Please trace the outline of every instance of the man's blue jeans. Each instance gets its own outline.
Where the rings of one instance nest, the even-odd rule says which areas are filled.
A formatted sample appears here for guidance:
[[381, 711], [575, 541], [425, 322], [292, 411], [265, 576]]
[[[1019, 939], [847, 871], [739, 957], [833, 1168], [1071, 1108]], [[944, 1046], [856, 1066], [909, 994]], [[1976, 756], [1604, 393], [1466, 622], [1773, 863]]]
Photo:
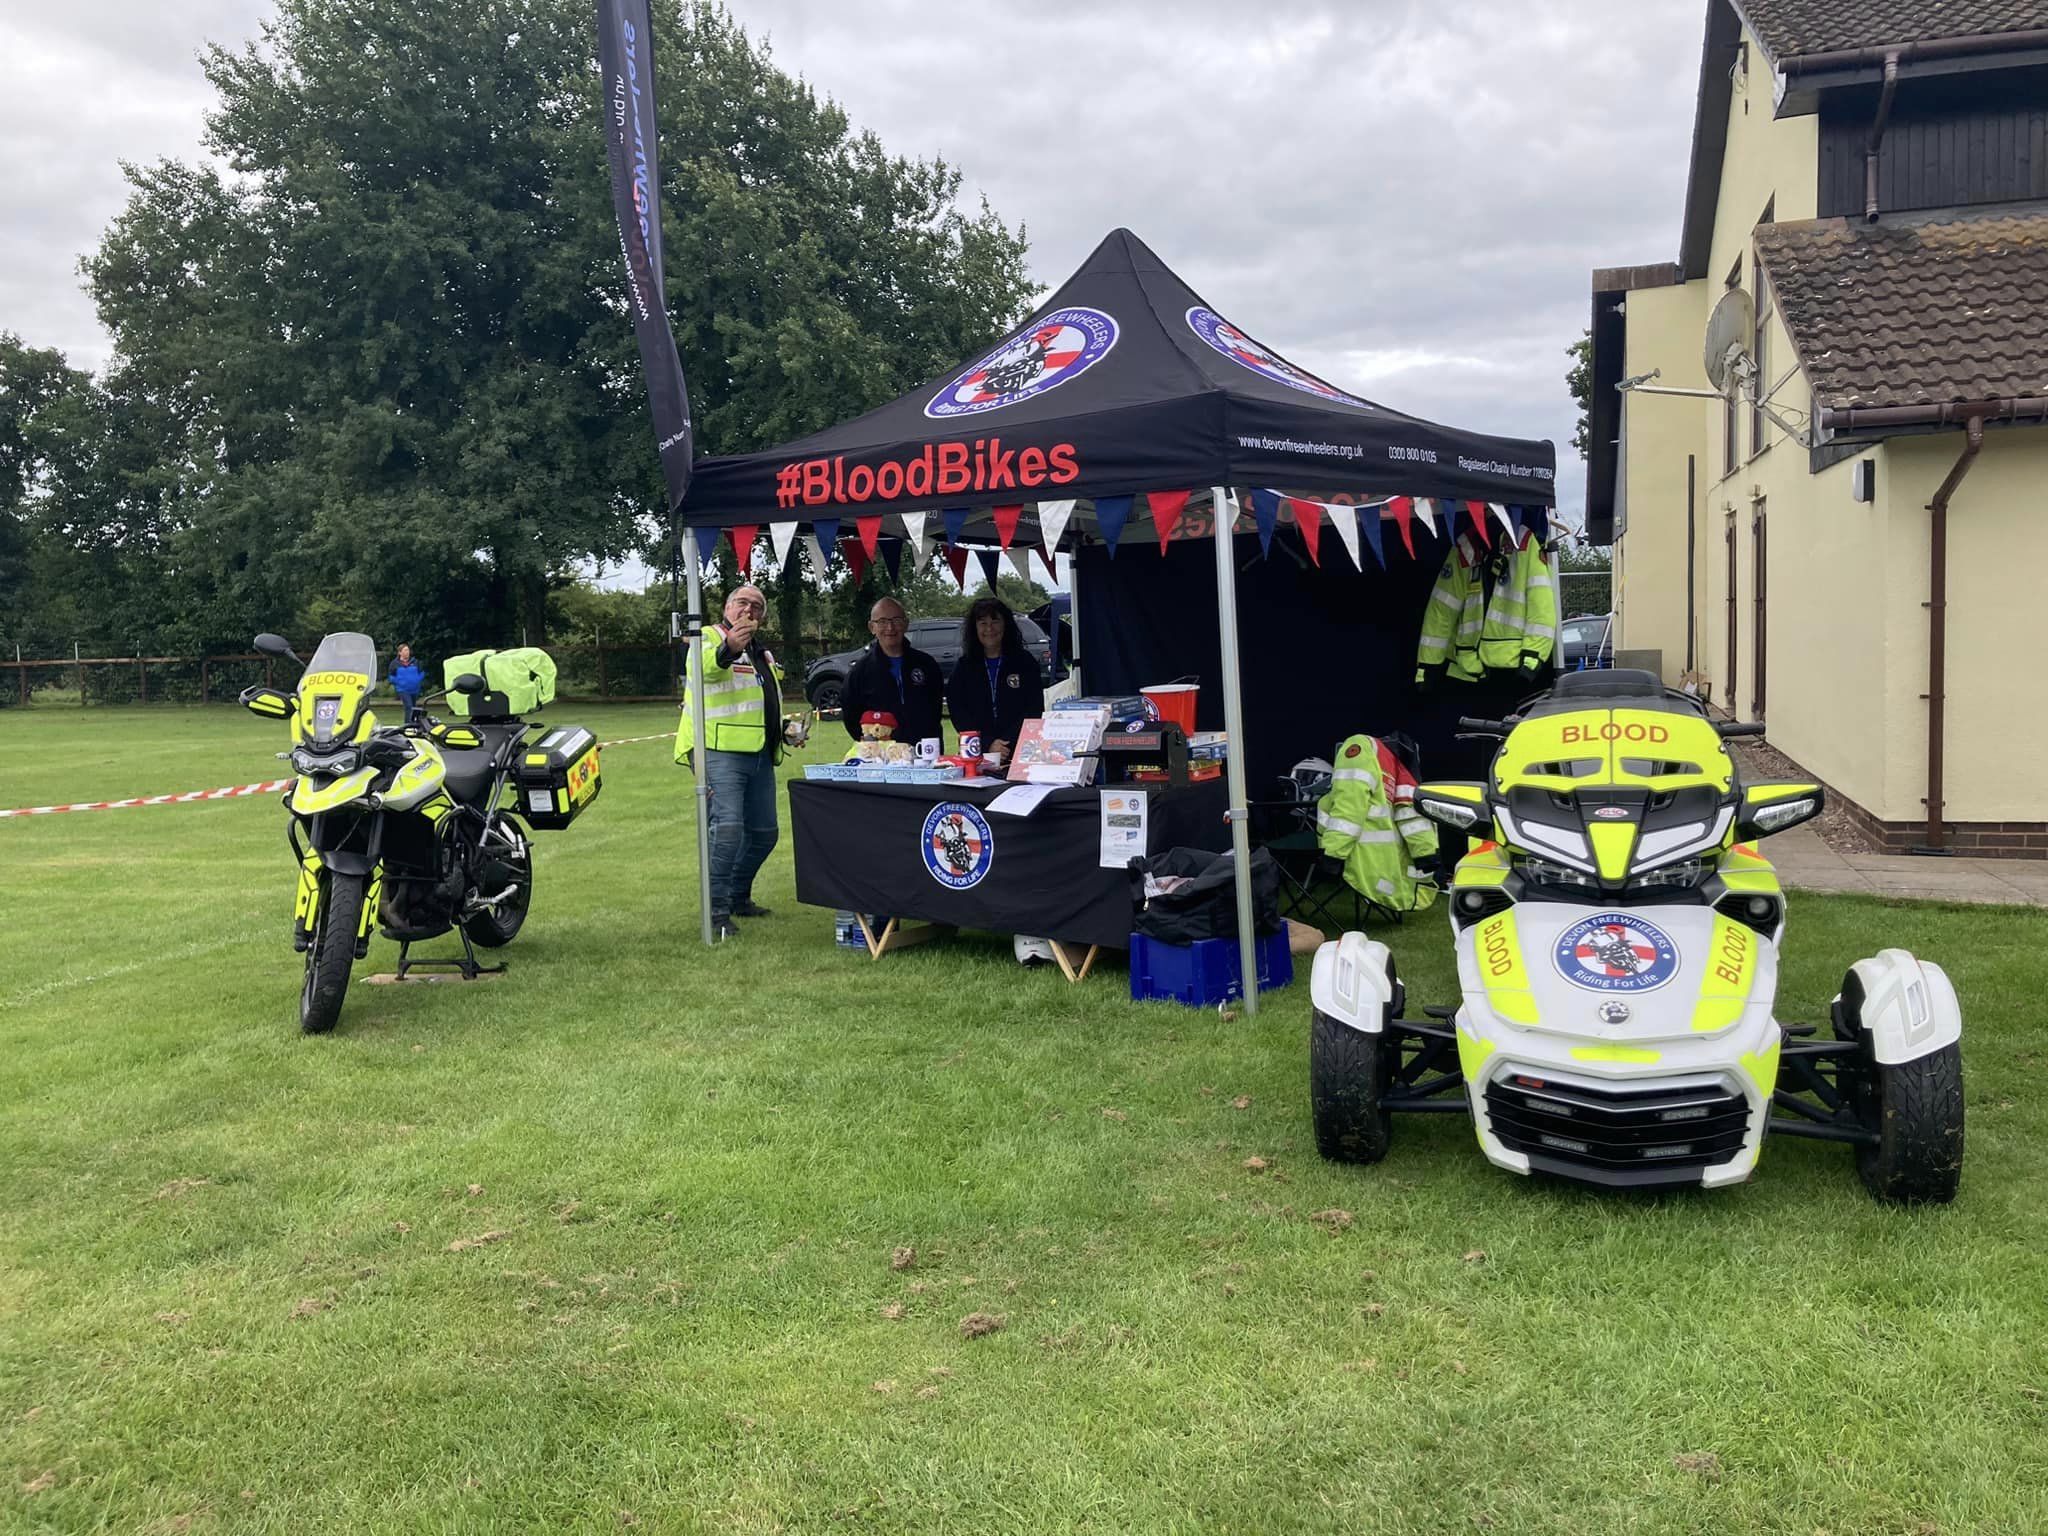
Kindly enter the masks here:
[[704, 753], [710, 802], [709, 821], [711, 907], [714, 917], [730, 917], [736, 905], [751, 901], [753, 880], [778, 841], [776, 802], [777, 780], [772, 750], [747, 753], [710, 750]]

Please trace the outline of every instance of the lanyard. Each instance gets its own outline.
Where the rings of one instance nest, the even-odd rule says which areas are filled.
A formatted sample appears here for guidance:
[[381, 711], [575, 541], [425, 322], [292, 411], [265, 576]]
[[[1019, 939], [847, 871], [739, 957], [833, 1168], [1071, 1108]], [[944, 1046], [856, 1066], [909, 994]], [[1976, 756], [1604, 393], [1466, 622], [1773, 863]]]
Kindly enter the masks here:
[[988, 681], [992, 714], [999, 709], [999, 698], [998, 683], [1002, 668], [1002, 658], [984, 658], [984, 666]]

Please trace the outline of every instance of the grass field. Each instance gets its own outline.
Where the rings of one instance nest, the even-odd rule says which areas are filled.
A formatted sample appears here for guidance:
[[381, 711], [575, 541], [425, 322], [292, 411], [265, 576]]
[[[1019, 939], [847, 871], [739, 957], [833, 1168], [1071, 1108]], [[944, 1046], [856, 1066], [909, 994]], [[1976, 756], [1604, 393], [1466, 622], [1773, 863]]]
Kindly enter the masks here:
[[[283, 811], [268, 799], [0, 821], [0, 1528], [55, 1531], [1100, 1531], [2014, 1533], [2048, 1531], [2048, 1148], [2039, 913], [1797, 899], [1780, 1012], [1818, 1018], [1849, 959], [1896, 942], [1948, 965], [1965, 1004], [1969, 1144], [1961, 1199], [1949, 1209], [1893, 1211], [1867, 1199], [1841, 1147], [1777, 1142], [1751, 1185], [1715, 1194], [1631, 1199], [1521, 1181], [1486, 1166], [1461, 1120], [1410, 1118], [1378, 1168], [1328, 1166], [1315, 1156], [1305, 1098], [1306, 983], [1273, 996], [1256, 1022], [1126, 1002], [1119, 967], [1081, 987], [1012, 965], [1006, 940], [962, 938], [873, 962], [830, 945], [830, 914], [794, 905], [786, 843], [758, 891], [776, 912], [715, 952], [697, 946], [688, 780], [656, 742], [608, 751], [602, 801], [575, 829], [541, 839], [535, 907], [503, 979], [475, 986], [354, 987], [335, 1036], [300, 1037]], [[0, 806], [204, 788], [274, 775], [279, 727], [227, 708], [0, 712]], [[1433, 918], [1388, 933], [1417, 1002], [1451, 996], [1449, 937]], [[550, 711], [622, 738], [669, 728], [665, 707]]]

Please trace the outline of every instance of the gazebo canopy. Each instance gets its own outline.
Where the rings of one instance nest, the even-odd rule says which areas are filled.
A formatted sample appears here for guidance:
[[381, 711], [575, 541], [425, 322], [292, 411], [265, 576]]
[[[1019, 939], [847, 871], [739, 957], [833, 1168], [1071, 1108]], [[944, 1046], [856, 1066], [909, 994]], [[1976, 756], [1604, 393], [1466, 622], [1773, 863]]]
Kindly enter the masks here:
[[1252, 486], [1547, 507], [1553, 502], [1555, 459], [1552, 444], [1468, 432], [1409, 416], [1335, 388], [1290, 362], [1217, 313], [1127, 229], [1109, 234], [1077, 272], [1022, 326], [991, 349], [867, 414], [765, 452], [700, 460], [680, 515], [686, 526], [719, 527], [1060, 500], [1082, 504], [1070, 528], [1092, 532], [1091, 501], [1159, 490]]

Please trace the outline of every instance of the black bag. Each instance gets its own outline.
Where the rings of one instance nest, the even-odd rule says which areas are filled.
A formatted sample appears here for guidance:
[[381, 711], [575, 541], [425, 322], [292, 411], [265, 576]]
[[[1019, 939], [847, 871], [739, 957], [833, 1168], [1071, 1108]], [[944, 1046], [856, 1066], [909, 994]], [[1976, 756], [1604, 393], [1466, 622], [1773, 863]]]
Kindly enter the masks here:
[[[1151, 939], [1182, 946], [1206, 939], [1234, 937], [1237, 932], [1234, 855], [1190, 848], [1173, 848], [1151, 857], [1131, 861], [1135, 931]], [[1267, 849], [1253, 849], [1250, 868], [1255, 932], [1269, 935], [1282, 930], [1279, 908], [1279, 871]], [[1171, 891], [1145, 896], [1146, 877], [1185, 877], [1186, 882]]]

